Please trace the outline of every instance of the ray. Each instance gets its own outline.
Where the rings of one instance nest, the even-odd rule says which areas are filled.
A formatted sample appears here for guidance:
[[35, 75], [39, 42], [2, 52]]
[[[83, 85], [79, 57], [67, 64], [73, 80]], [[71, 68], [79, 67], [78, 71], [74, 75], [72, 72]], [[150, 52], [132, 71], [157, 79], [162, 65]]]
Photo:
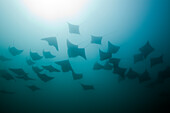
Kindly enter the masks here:
[[49, 37], [41, 39], [41, 40], [47, 41], [49, 45], [55, 47], [56, 50], [58, 51], [59, 50], [58, 45], [57, 38], [55, 37]]

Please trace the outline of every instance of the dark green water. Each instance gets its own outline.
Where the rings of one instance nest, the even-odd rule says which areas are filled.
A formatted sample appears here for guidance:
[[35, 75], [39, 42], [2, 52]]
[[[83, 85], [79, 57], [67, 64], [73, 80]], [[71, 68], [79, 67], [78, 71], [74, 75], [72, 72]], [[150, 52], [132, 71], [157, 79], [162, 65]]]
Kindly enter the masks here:
[[[0, 54], [13, 60], [7, 61], [0, 61], [0, 69], [6, 70], [14, 76], [15, 80], [6, 80], [0, 77], [0, 90], [3, 90], [15, 92], [14, 94], [8, 94], [0, 93], [0, 112], [3, 113], [145, 113], [160, 112], [167, 109], [170, 102], [170, 80], [166, 79], [163, 83], [150, 87], [145, 87], [156, 80], [159, 72], [165, 70], [170, 64], [170, 11], [170, 0], [164, 0], [100, 0], [100, 2], [95, 1], [91, 6], [99, 6], [92, 12], [88, 11], [87, 16], [80, 16], [64, 20], [49, 22], [39, 18], [29, 12], [20, 2], [20, 0], [0, 0]], [[143, 83], [139, 83], [139, 79], [129, 79], [125, 76], [125, 80], [119, 81], [119, 75], [113, 74], [113, 70], [93, 70], [93, 66], [96, 61], [100, 61], [99, 54], [99, 48], [103, 51], [107, 51], [107, 45], [108, 41], [116, 45], [120, 46], [120, 50], [111, 57], [121, 58], [120, 66], [128, 69], [131, 68], [140, 73], [144, 72], [146, 67], [150, 74], [151, 80]], [[49, 51], [57, 57], [50, 59], [46, 59], [44, 58], [36, 62], [35, 66], [49, 65], [51, 64], [61, 70], [60, 66], [53, 62], [69, 59], [72, 66], [75, 71], [83, 74], [83, 78], [79, 80], [73, 80], [72, 73], [70, 72], [53, 72], [51, 73], [45, 70], [41, 72], [56, 78], [46, 83], [40, 80], [32, 70], [32, 66], [30, 66], [26, 63], [26, 59], [31, 57], [29, 54], [30, 50], [37, 52], [41, 55], [43, 50]], [[87, 60], [85, 60], [81, 57], [72, 58], [68, 58], [66, 41], [67, 39], [76, 44], [81, 44], [80, 47], [85, 47], [85, 49]], [[146, 61], [139, 62], [134, 65], [133, 55], [139, 53], [139, 49], [148, 41], [155, 50], [147, 57]], [[28, 76], [36, 80], [31, 81], [26, 81], [15, 78], [16, 74], [7, 69], [11, 68], [22, 68], [25, 72], [29, 73]], [[52, 36], [56, 37], [58, 42], [59, 52], [54, 47], [50, 46], [44, 41], [40, 40], [43, 38], [50, 37]], [[67, 22], [78, 25], [80, 25], [80, 35], [69, 33]], [[150, 68], [150, 58], [157, 57], [163, 54], [163, 63]], [[100, 45], [89, 44], [90, 42], [91, 35], [103, 36], [102, 44]], [[22, 54], [13, 57], [8, 50], [8, 46], [15, 46], [16, 48], [24, 50]], [[80, 83], [93, 85], [95, 89], [93, 90], [83, 90]], [[33, 92], [27, 87], [29, 85], [35, 85], [41, 89]]]

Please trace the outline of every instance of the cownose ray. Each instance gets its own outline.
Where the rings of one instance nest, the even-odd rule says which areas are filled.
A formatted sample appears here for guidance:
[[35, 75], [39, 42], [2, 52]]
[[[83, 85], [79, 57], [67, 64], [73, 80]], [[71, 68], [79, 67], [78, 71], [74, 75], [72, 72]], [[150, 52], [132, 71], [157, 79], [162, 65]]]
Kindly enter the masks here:
[[73, 80], [78, 80], [83, 78], [83, 74], [77, 73], [76, 74], [73, 70], [72, 72]]
[[108, 51], [106, 52], [114, 54], [118, 52], [120, 48], [119, 46], [115, 45], [113, 45], [109, 40], [108, 43]]
[[86, 57], [85, 48], [79, 48], [78, 50], [79, 56], [80, 56], [86, 60], [87, 58]]
[[149, 42], [148, 40], [147, 43], [139, 49], [141, 53], [141, 55], [142, 53], [145, 59], [146, 59], [148, 55], [150, 55], [154, 50], [154, 49]]
[[132, 57], [134, 57], [134, 62], [136, 65], [136, 63], [144, 60], [144, 57], [142, 53], [138, 53], [140, 54], [136, 54]]
[[102, 61], [108, 59], [110, 59], [112, 56], [112, 54], [107, 52], [104, 52], [99, 49], [99, 54], [101, 62]]
[[110, 65], [112, 64], [108, 61], [106, 61], [103, 68], [105, 70], [112, 70], [113, 69], [113, 65]]
[[43, 49], [43, 55], [46, 59], [55, 58], [57, 56], [55, 56], [49, 51], [44, 51]]
[[44, 69], [49, 71], [50, 72], [60, 72], [60, 70], [59, 70], [54, 67], [55, 66], [49, 65], [44, 66], [46, 65], [42, 66], [43, 68]]
[[68, 23], [67, 22], [69, 29], [69, 33], [74, 34], [80, 34], [79, 25], [75, 25]]
[[111, 63], [115, 69], [116, 68], [118, 67], [121, 60], [120, 58], [110, 58], [109, 61], [109, 63]]
[[59, 50], [58, 45], [57, 38], [55, 37], [49, 37], [41, 39], [41, 40], [47, 41], [49, 45], [55, 47], [56, 50], [58, 51]]
[[51, 77], [45, 74], [37, 73], [37, 75], [42, 81], [46, 83], [47, 82], [51, 81], [51, 80], [55, 78], [53, 77]]
[[43, 71], [43, 69], [42, 69], [37, 66], [32, 66], [32, 70], [36, 73], [39, 73]]
[[29, 74], [27, 73], [21, 68], [9, 68], [9, 70], [16, 74], [20, 76]]
[[31, 80], [36, 80], [32, 78], [31, 79], [28, 75], [25, 75], [21, 76], [16, 76], [16, 78], [21, 79], [26, 81]]
[[100, 70], [104, 68], [105, 67], [97, 62], [96, 61], [93, 67], [93, 70]]
[[119, 75], [119, 79], [125, 79], [125, 74], [127, 70], [128, 69], [118, 66], [113, 68], [113, 73]]
[[10, 45], [8, 49], [10, 53], [14, 56], [20, 55], [24, 50], [20, 50], [15, 47], [10, 47]]
[[96, 44], [101, 45], [103, 37], [99, 36], [97, 36], [91, 35], [91, 42], [92, 44]]
[[86, 60], [85, 48], [79, 48], [78, 45], [76, 45], [72, 43], [68, 40], [67, 41], [67, 51], [69, 58], [74, 58], [78, 56], [80, 56]]
[[162, 55], [158, 57], [154, 57], [150, 59], [150, 65], [151, 67], [155, 66], [159, 64], [162, 64], [163, 62], [163, 55]]
[[128, 71], [126, 76], [130, 79], [134, 79], [139, 77], [139, 74], [131, 68], [130, 67], [129, 71]]
[[95, 89], [93, 85], [81, 84], [81, 87], [85, 90], [94, 90]]
[[64, 60], [60, 61], [54, 62], [59, 65], [60, 65], [63, 72], [66, 72], [73, 71], [72, 67], [69, 60]]
[[29, 65], [34, 65], [36, 63], [30, 59], [26, 59], [26, 63]]
[[10, 68], [8, 69], [17, 75], [16, 78], [25, 80], [26, 81], [31, 80], [35, 80], [31, 78], [28, 76], [28, 72], [27, 74], [22, 68]]
[[43, 58], [43, 56], [41, 56], [36, 52], [32, 52], [30, 49], [30, 55], [33, 61], [34, 60], [36, 60], [34, 61], [39, 60]]
[[40, 90], [40, 88], [35, 85], [28, 85], [27, 87], [32, 91], [34, 92], [38, 90]]

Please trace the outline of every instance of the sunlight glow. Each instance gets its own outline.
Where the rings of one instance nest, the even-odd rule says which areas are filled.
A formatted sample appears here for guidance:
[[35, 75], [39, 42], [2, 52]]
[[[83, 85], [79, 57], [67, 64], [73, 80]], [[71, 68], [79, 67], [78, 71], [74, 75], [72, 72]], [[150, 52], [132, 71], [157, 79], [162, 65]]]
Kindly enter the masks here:
[[61, 19], [71, 17], [79, 13], [80, 13], [80, 12], [84, 7], [87, 3], [88, 0], [23, 0], [25, 5], [32, 11], [30, 12], [32, 12], [37, 15], [43, 18], [50, 20]]

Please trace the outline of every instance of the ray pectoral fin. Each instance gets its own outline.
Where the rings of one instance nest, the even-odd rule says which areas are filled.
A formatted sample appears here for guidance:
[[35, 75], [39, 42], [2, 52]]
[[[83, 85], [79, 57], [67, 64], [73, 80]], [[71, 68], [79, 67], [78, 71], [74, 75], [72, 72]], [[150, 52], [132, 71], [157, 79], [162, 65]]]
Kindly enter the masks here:
[[47, 41], [50, 46], [54, 46], [58, 52], [59, 48], [58, 50], [58, 45], [57, 38], [55, 37], [49, 37], [41, 39], [41, 40]]
[[31, 85], [27, 86], [30, 90], [34, 92], [35, 91], [40, 90], [40, 88], [34, 85]]
[[82, 88], [85, 90], [94, 90], [95, 89], [93, 85], [81, 84]]
[[30, 57], [34, 60], [39, 60], [43, 58], [43, 56], [41, 56], [37, 53], [35, 52], [31, 52], [30, 50]]
[[72, 67], [69, 60], [62, 60], [64, 61], [60, 61], [54, 62], [57, 64], [61, 66], [63, 72], [66, 72], [73, 71]]
[[108, 59], [110, 59], [112, 56], [112, 54], [107, 52], [102, 52], [104, 51], [99, 50], [100, 60], [102, 61]]
[[97, 62], [96, 61], [93, 67], [93, 70], [99, 70], [104, 68], [105, 67]]
[[60, 70], [56, 69], [54, 66], [50, 65], [46, 66], [42, 66], [44, 69], [49, 71], [50, 72], [60, 72]]
[[43, 49], [43, 56], [48, 59], [49, 58], [50, 59], [51, 58], [55, 58], [57, 56], [52, 55], [50, 51], [44, 51]]
[[108, 43], [108, 53], [110, 53], [114, 54], [118, 52], [120, 48], [119, 46], [113, 45], [109, 40]]
[[72, 72], [73, 80], [78, 80], [83, 78], [83, 74], [78, 74], [73, 71]]
[[76, 34], [80, 34], [79, 27], [78, 25], [75, 25], [68, 23], [69, 31], [69, 33]]
[[150, 45], [149, 40], [144, 46], [139, 49], [142, 55], [143, 54], [145, 59], [146, 57], [147, 59], [147, 56], [151, 54], [154, 50], [154, 48]]
[[20, 55], [24, 50], [20, 50], [15, 47], [10, 47], [10, 45], [8, 49], [10, 53], [14, 56]]
[[160, 55], [162, 56], [152, 58], [150, 59], [150, 63], [151, 67], [155, 66], [156, 65], [164, 63], [163, 62], [163, 55]]
[[91, 39], [91, 43], [95, 44], [99, 44], [100, 45], [102, 41], [102, 38], [104, 37], [97, 36], [93, 36], [92, 34]]
[[144, 60], [144, 58], [143, 54], [139, 53], [141, 54], [135, 54], [134, 57], [134, 63], [136, 63]]

